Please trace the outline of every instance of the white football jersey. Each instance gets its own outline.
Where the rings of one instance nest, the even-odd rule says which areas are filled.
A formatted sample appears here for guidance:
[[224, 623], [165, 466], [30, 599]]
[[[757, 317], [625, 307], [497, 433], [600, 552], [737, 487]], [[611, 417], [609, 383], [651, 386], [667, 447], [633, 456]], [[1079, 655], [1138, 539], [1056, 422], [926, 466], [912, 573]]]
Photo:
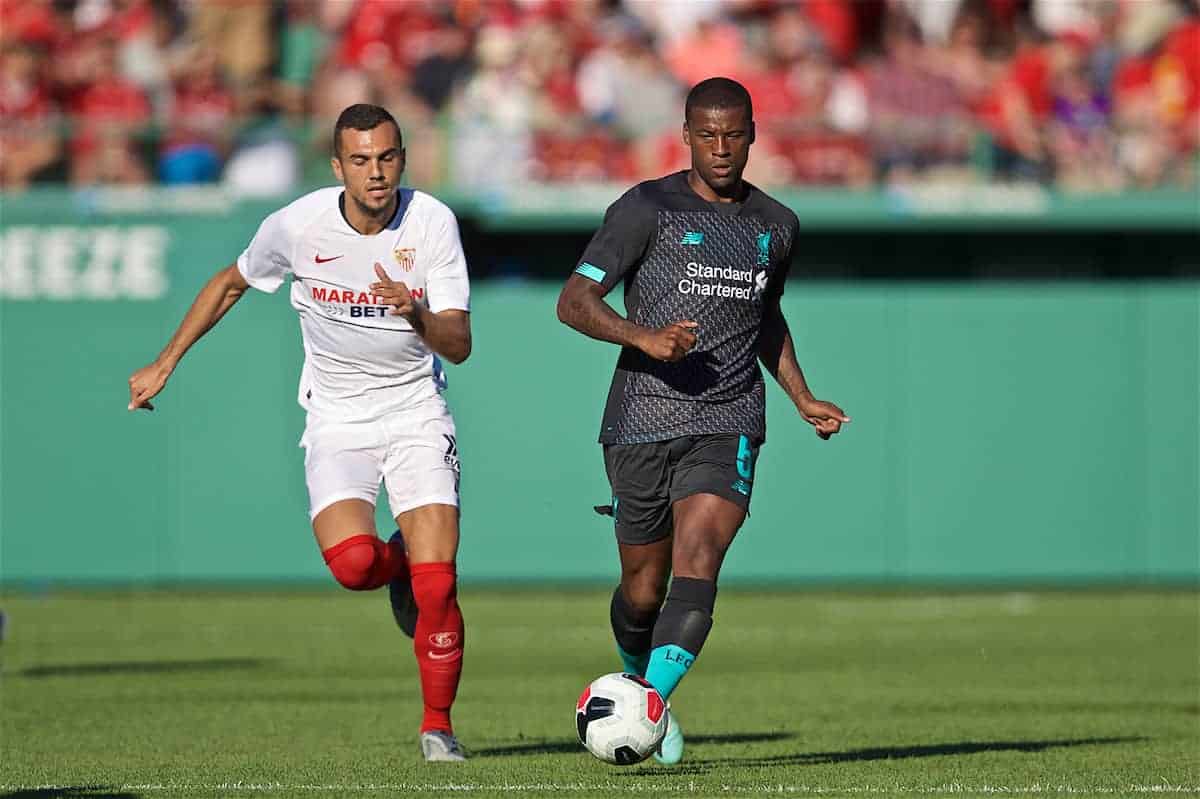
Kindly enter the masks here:
[[272, 294], [291, 275], [291, 303], [299, 314], [305, 355], [298, 400], [305, 409], [326, 419], [350, 422], [373, 419], [438, 397], [445, 385], [440, 362], [408, 322], [370, 294], [369, 285], [377, 281], [374, 266], [380, 264], [392, 280], [405, 283], [416, 300], [435, 313], [449, 309], [469, 310], [469, 287], [466, 263], [454, 214], [447, 206], [426, 193], [401, 188], [397, 212], [387, 227], [376, 235], [360, 235], [345, 219], [338, 203], [343, 190], [340, 186], [313, 191], [267, 217], [236, 264], [252, 287]]

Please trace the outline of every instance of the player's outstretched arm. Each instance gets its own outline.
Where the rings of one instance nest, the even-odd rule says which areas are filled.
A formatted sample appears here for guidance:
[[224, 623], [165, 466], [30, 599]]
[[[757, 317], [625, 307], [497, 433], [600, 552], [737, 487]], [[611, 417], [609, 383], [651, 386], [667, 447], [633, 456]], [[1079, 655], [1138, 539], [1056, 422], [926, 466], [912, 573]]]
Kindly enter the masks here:
[[572, 274], [562, 290], [557, 305], [558, 320], [591, 338], [638, 349], [653, 358], [663, 361], [679, 361], [695, 346], [697, 322], [684, 320], [659, 328], [649, 328], [638, 325], [622, 317], [603, 300], [605, 290], [603, 285], [578, 274]]
[[836, 404], [816, 399], [808, 387], [802, 370], [797, 360], [789, 328], [781, 310], [777, 304], [765, 312], [761, 328], [758, 348], [760, 360], [785, 391], [805, 421], [812, 425], [820, 438], [827, 439], [841, 430], [842, 424], [852, 421]]
[[132, 411], [138, 409], [155, 410], [150, 400], [162, 390], [171, 374], [190, 347], [220, 320], [249, 287], [236, 265], [232, 264], [216, 273], [201, 290], [176, 331], [164, 349], [152, 363], [134, 372], [129, 379], [130, 395], [128, 410]]
[[449, 309], [435, 313], [416, 301], [405, 283], [391, 279], [381, 265], [377, 263], [374, 269], [379, 280], [370, 286], [372, 294], [392, 306], [391, 314], [405, 317], [431, 350], [455, 364], [463, 363], [470, 354], [472, 345], [469, 313], [463, 310]]

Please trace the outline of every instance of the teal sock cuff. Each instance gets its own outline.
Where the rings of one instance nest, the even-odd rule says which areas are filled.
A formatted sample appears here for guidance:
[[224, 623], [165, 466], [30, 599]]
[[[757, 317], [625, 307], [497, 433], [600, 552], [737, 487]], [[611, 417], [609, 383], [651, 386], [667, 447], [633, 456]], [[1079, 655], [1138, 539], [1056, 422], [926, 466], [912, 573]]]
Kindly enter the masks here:
[[617, 648], [624, 667], [625, 672], [634, 674], [645, 677], [650, 657], [650, 653], [648, 652], [636, 655], [628, 653], [618, 644]]
[[649, 663], [644, 676], [665, 700], [669, 697], [695, 660], [695, 655], [674, 644], [655, 647], [649, 655]]

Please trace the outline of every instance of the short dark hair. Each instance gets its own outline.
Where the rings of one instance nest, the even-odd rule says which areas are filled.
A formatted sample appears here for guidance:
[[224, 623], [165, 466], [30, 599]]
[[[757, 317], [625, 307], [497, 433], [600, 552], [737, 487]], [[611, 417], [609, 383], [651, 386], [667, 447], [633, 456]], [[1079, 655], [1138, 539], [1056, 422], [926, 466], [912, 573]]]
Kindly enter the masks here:
[[349, 106], [341, 112], [335, 124], [333, 139], [333, 152], [336, 156], [340, 155], [340, 135], [343, 130], [348, 129], [363, 131], [371, 130], [384, 123], [390, 123], [396, 127], [397, 137], [401, 136], [399, 125], [391, 114], [385, 109], [376, 105], [361, 103]]
[[695, 108], [745, 108], [747, 121], [752, 121], [753, 115], [751, 96], [745, 87], [737, 81], [723, 77], [714, 77], [702, 81], [694, 86], [688, 93], [685, 105], [685, 120], [689, 118]]

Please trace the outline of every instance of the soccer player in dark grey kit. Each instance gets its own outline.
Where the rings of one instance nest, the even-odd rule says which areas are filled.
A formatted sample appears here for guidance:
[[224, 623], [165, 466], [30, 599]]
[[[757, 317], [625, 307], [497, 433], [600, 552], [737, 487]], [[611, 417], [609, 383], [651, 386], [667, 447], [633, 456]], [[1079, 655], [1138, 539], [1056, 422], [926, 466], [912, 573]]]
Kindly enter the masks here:
[[[699, 82], [688, 94], [682, 135], [691, 153], [691, 169], [635, 186], [612, 205], [562, 291], [557, 305], [558, 319], [587, 336], [622, 345], [599, 433], [609, 480], [622, 575], [611, 602], [611, 624], [625, 670], [642, 675], [667, 699], [699, 654], [712, 625], [718, 574], [725, 554], [746, 516], [753, 487], [755, 461], [765, 438], [765, 387], [758, 361], [766, 367], [819, 437], [826, 440], [850, 420], [836, 404], [815, 399], [799, 366], [780, 303], [798, 229], [796, 214], [742, 179], [754, 135], [751, 97], [741, 84], [722, 77]], [[666, 737], [655, 757], [664, 764], [678, 763], [682, 756], [683, 736], [672, 712]], [[628, 318], [621, 317], [602, 298], [623, 281]]]

